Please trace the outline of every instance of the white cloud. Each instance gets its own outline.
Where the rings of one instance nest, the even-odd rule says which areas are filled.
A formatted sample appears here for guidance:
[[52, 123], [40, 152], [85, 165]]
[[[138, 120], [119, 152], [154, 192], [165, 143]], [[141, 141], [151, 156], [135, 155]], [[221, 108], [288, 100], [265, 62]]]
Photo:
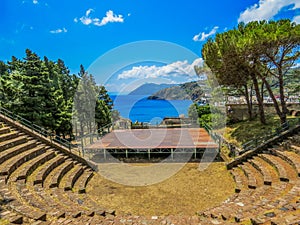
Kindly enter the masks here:
[[266, 20], [272, 19], [275, 15], [276, 15], [285, 7], [294, 5], [294, 7], [290, 10], [295, 10], [300, 8], [300, 4], [299, 0], [259, 0], [259, 3], [252, 6], [248, 8], [240, 14], [240, 16], [238, 20], [238, 22], [243, 22], [247, 23], [251, 21]]
[[65, 33], [67, 32], [67, 29], [66, 28], [62, 28], [62, 29], [51, 30], [50, 33], [54, 34]]
[[296, 15], [293, 19], [293, 23], [294, 22], [298, 24], [300, 24], [300, 15], [297, 16]]
[[208, 33], [203, 32], [198, 34], [193, 37], [193, 40], [196, 41], [204, 41], [209, 37], [215, 34], [217, 31], [219, 27], [217, 26], [216, 26]]
[[134, 67], [130, 70], [123, 71], [122, 73], [118, 75], [118, 79], [125, 79], [136, 78], [140, 79], [159, 78], [164, 78], [187, 77], [196, 77], [195, 71], [194, 70], [194, 66], [199, 66], [203, 65], [203, 60], [202, 58], [198, 58], [191, 64], [189, 64], [187, 60], [183, 61], [177, 61], [173, 63], [163, 66], [138, 66]]
[[39, 3], [38, 0], [33, 0], [33, 4], [38, 4]]
[[[96, 26], [103, 26], [109, 23], [115, 23], [113, 22], [123, 23], [124, 21], [123, 15], [117, 15], [111, 10], [107, 11], [105, 16], [100, 20], [99, 18], [95, 17], [96, 18], [91, 17], [91, 13], [95, 10], [91, 9], [88, 9], [85, 14], [85, 16], [83, 16], [80, 18], [79, 19], [84, 25], [88, 25], [92, 24]], [[74, 18], [74, 22], [78, 23], [78, 18]]]
[[94, 12], [94, 10], [90, 8], [90, 10], [89, 8], [86, 12], [86, 17], [88, 17], [93, 10]]

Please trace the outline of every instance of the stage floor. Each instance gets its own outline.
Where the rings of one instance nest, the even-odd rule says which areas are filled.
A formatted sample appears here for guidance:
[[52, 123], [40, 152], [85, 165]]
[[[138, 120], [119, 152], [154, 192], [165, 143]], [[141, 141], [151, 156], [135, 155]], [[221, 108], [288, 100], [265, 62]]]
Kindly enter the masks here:
[[210, 136], [206, 130], [202, 128], [165, 128], [163, 129], [142, 129], [120, 130], [115, 130], [110, 133], [106, 134], [102, 139], [86, 147], [85, 149], [105, 149], [109, 150], [136, 149], [176, 149], [180, 148], [187, 149], [202, 148], [200, 149], [209, 148], [215, 149], [219, 147]]

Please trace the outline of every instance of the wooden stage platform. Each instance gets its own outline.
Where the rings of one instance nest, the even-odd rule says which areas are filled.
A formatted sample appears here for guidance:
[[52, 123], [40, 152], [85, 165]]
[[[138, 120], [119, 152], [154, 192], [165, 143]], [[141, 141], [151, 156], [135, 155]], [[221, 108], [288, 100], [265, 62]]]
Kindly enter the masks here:
[[195, 158], [203, 154], [204, 151], [208, 149], [213, 152], [218, 151], [219, 146], [213, 140], [205, 129], [201, 128], [160, 128], [156, 129], [142, 129], [120, 130], [115, 130], [107, 134], [95, 143], [85, 147], [84, 152], [87, 154], [101, 154], [103, 158], [106, 158], [108, 153], [115, 155], [122, 155], [122, 157], [126, 158], [143, 154], [149, 159], [153, 156], [162, 155], [172, 155], [175, 153], [193, 153]]
[[156, 148], [160, 149], [193, 148], [218, 148], [218, 146], [209, 135], [205, 129], [201, 128], [168, 128], [166, 129], [143, 129], [121, 130], [116, 130], [106, 135], [100, 140], [86, 147], [86, 149], [151, 149]]

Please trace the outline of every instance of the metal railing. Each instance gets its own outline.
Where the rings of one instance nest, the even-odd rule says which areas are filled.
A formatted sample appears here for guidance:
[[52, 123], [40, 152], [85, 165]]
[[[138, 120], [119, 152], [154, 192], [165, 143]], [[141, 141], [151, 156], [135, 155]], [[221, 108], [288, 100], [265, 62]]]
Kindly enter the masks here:
[[56, 135], [42, 127], [38, 125], [37, 125], [30, 121], [0, 106], [0, 113], [7, 117], [11, 119], [15, 122], [17, 122], [35, 132], [45, 137], [50, 139], [51, 143], [53, 141], [65, 147], [67, 147], [71, 152], [72, 147], [77, 147], [74, 145], [69, 141], [60, 137], [61, 136]]
[[82, 148], [87, 145], [92, 144], [96, 141], [101, 139], [104, 136], [109, 133], [113, 130], [114, 123], [110, 123], [94, 131], [84, 135], [80, 136]]
[[248, 142], [247, 142], [242, 145], [242, 149], [239, 154], [242, 154], [250, 150], [255, 148], [260, 145], [277, 136], [278, 136], [284, 132], [298, 125], [300, 125], [300, 118], [296, 119], [290, 120], [278, 127], [271, 131], [265, 135], [259, 138], [257, 138]]
[[222, 143], [226, 142], [224, 138], [219, 134], [217, 134], [217, 133], [213, 131], [212, 127], [206, 123], [203, 123], [203, 128], [208, 132], [211, 137], [218, 145], [219, 151], [220, 151]]

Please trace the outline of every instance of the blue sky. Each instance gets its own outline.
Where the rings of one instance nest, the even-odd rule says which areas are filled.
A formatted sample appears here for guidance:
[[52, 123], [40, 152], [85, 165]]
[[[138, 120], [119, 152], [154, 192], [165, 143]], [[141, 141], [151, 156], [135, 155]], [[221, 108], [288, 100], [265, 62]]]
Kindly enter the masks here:
[[[1, 8], [0, 21], [0, 60], [7, 61], [14, 55], [19, 58], [24, 57], [25, 49], [29, 48], [41, 56], [45, 55], [52, 60], [63, 59], [72, 72], [77, 73], [81, 64], [88, 68], [100, 57], [107, 52], [119, 46], [129, 43], [146, 40], [156, 40], [173, 43], [183, 47], [196, 56], [201, 57], [201, 48], [207, 38], [217, 32], [221, 32], [234, 27], [241, 21], [248, 22], [252, 20], [288, 18], [300, 24], [300, 0], [187, 0], [183, 1], [175, 0], [87, 0], [82, 1], [66, 0], [2, 0], [0, 4]], [[178, 69], [185, 68], [189, 70], [188, 64], [192, 65], [195, 59], [189, 59], [175, 56], [163, 65], [161, 63], [150, 65], [137, 64], [129, 69], [141, 70], [159, 74], [163, 71], [169, 71], [169, 64]], [[117, 80], [126, 78], [115, 74]], [[127, 71], [127, 80], [130, 75], [130, 71]], [[142, 78], [148, 77], [142, 74]], [[125, 72], [120, 68], [120, 72]], [[157, 54], [161, 53], [158, 49]], [[152, 70], [148, 68], [152, 66]]]

